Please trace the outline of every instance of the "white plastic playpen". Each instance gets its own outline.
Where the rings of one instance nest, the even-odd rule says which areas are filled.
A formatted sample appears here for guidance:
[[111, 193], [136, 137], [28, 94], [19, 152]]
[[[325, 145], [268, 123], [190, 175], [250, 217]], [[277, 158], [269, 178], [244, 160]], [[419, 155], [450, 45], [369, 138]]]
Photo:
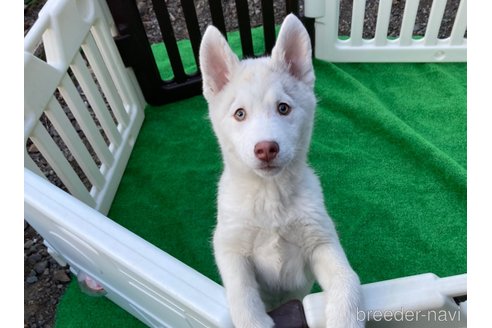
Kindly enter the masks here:
[[[222, 287], [106, 217], [143, 120], [145, 102], [132, 70], [125, 67], [113, 40], [116, 30], [105, 2], [94, 0], [50, 0], [42, 10], [37, 21], [25, 38], [25, 79], [24, 144], [31, 140], [69, 191], [68, 193], [50, 183], [25, 150], [25, 218], [43, 237], [50, 253], [62, 264], [68, 264], [83, 286], [94, 280], [104, 289], [98, 291], [151, 327], [232, 327]], [[438, 40], [438, 31], [447, 1], [434, 0], [425, 36], [419, 39], [411, 38], [419, 0], [407, 0], [399, 39], [387, 39], [387, 34], [392, 0], [380, 0], [375, 37], [370, 40], [362, 39], [365, 0], [353, 0], [351, 36], [343, 41], [338, 36], [339, 0], [305, 0], [304, 16], [315, 18], [316, 46], [315, 56], [321, 60], [349, 62], [419, 62], [466, 61], [466, 0], [461, 1], [450, 37]], [[364, 310], [373, 316], [367, 327], [413, 327], [416, 323], [394, 320], [390, 323], [376, 320], [374, 316], [387, 310], [444, 310], [458, 312], [460, 317], [446, 323], [446, 327], [466, 327], [466, 302], [457, 305], [452, 297], [466, 295], [466, 275], [439, 278], [432, 273], [363, 285]], [[39, 119], [43, 114], [47, 116], [91, 183], [90, 192], [57, 146]], [[303, 300], [307, 322], [311, 328], [323, 326], [323, 300], [320, 294], [311, 294]], [[55, 92], [61, 95], [89, 141], [101, 163], [95, 162], [65, 114]], [[91, 103], [94, 112], [108, 140], [103, 138], [86, 107], [82, 94]], [[42, 43], [46, 59], [35, 57], [35, 51]], [[96, 78], [112, 112], [108, 109], [92, 75]], [[419, 327], [434, 327], [435, 323], [418, 322]]]

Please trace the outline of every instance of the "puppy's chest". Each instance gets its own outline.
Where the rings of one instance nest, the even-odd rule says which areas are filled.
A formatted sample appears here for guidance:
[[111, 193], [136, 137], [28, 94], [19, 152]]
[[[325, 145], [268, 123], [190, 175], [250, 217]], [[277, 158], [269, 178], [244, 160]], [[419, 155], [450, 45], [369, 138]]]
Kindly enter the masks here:
[[252, 246], [251, 255], [259, 282], [270, 286], [277, 285], [281, 287], [290, 288], [297, 285], [302, 285], [306, 282], [305, 271], [306, 264], [301, 247], [295, 242], [290, 241], [277, 232], [259, 231]]

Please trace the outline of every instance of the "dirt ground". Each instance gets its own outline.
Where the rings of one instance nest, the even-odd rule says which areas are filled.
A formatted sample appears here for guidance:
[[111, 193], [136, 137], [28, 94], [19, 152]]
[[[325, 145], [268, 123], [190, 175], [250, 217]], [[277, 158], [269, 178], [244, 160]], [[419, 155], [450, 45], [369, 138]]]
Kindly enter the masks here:
[[[57, 304], [67, 285], [70, 280], [68, 268], [62, 268], [49, 256], [41, 238], [31, 226], [25, 223], [24, 230], [24, 327], [53, 327]], [[146, 30], [151, 43], [161, 42], [162, 38], [154, 12], [151, 5], [151, 0], [136, 0]], [[175, 35], [179, 40], [188, 36], [179, 0], [166, 0], [174, 28]], [[24, 19], [24, 33], [28, 31], [36, 19], [39, 12], [47, 0], [25, 0]], [[367, 0], [364, 28], [364, 38], [370, 38], [374, 35], [378, 4], [378, 0]], [[459, 0], [448, 0], [439, 35], [442, 39], [450, 35], [455, 14], [459, 4]], [[421, 0], [414, 29], [414, 34], [422, 36], [425, 32], [427, 19], [431, 8], [432, 0]], [[393, 37], [398, 36], [405, 0], [393, 0], [392, 13], [388, 34]], [[339, 31], [339, 35], [349, 35], [351, 18], [352, 0], [341, 0]], [[31, 157], [41, 168], [50, 181], [62, 188], [62, 184], [48, 165], [40, 155], [36, 148], [28, 144], [28, 151]], [[225, 20], [227, 29], [232, 30], [237, 29], [237, 20], [234, 0], [222, 0]], [[202, 32], [211, 21], [207, 1], [203, 0], [194, 0]], [[261, 0], [248, 1], [252, 26], [261, 25]], [[280, 23], [285, 14], [285, 1], [274, 1], [276, 24]], [[302, 13], [302, 1], [300, 1]]]

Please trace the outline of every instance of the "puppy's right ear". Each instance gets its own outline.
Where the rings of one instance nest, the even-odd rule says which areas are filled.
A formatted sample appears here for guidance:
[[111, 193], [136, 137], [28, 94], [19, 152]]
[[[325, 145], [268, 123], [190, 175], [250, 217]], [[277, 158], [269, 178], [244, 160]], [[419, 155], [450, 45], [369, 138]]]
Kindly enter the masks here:
[[234, 54], [223, 36], [218, 29], [209, 25], [203, 36], [201, 43], [199, 56], [200, 62], [200, 68], [202, 73], [203, 83], [203, 93], [206, 99], [208, 100], [219, 93], [229, 81], [232, 71], [235, 69], [239, 62], [238, 57]]

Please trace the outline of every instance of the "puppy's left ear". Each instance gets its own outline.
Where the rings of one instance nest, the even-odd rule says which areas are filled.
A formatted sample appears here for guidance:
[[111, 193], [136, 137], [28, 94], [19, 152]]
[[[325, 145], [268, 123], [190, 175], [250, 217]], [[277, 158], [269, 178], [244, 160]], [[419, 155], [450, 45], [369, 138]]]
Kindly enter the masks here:
[[277, 67], [288, 71], [290, 74], [311, 87], [314, 85], [315, 78], [312, 63], [311, 52], [312, 54], [310, 39], [308, 34], [305, 28], [299, 19], [294, 14], [289, 14], [284, 20], [281, 26], [279, 34], [277, 38], [276, 44], [272, 51], [272, 56], [273, 64]]

